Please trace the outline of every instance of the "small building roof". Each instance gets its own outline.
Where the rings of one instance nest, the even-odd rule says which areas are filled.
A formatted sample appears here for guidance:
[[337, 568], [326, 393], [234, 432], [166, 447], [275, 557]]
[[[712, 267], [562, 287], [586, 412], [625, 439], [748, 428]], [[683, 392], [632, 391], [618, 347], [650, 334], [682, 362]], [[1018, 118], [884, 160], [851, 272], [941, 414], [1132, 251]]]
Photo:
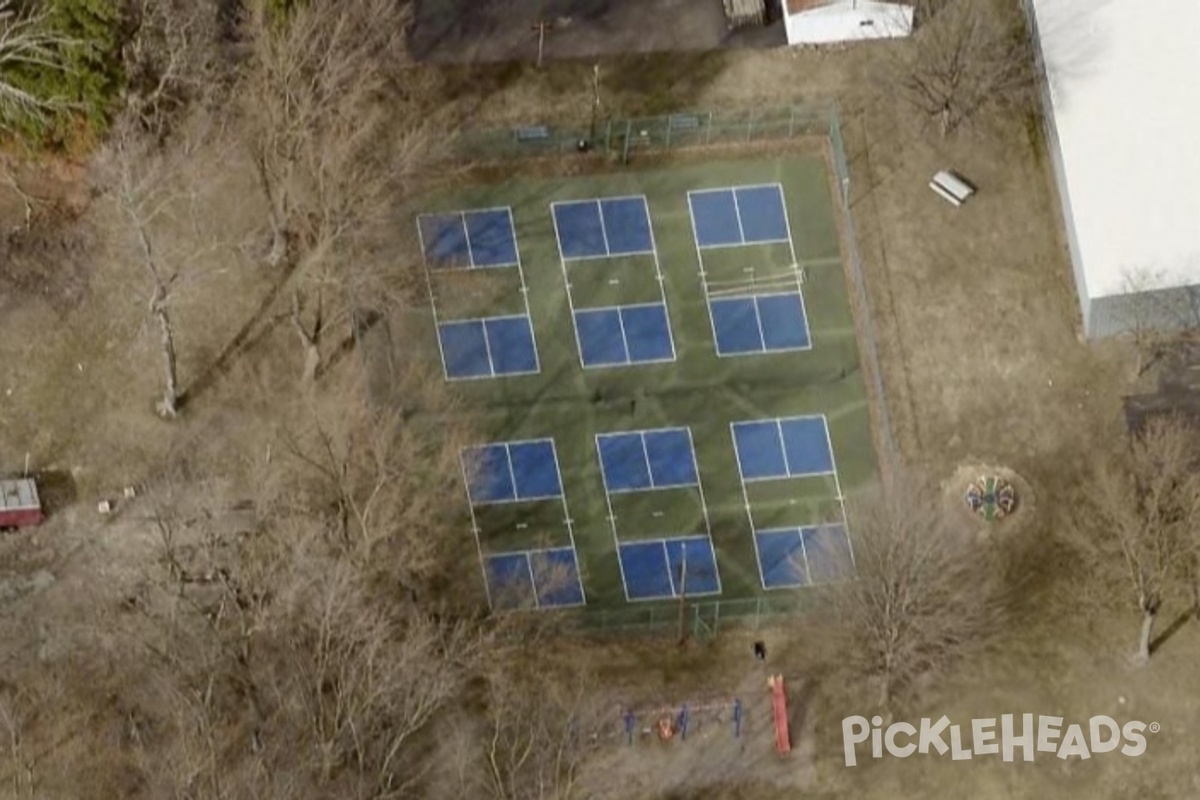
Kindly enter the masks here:
[[1192, 5], [1172, 0], [1032, 0], [1062, 161], [1062, 188], [1076, 264], [1085, 285], [1078, 288], [1092, 298], [1123, 294], [1133, 288], [1143, 290], [1200, 284], [1200, 114], [1196, 109], [1200, 68], [1200, 15]]
[[40, 502], [38, 498], [35, 482], [31, 479], [6, 479], [0, 481], [0, 511], [6, 511], [22, 509], [35, 509], [40, 508]]
[[[822, 7], [840, 4], [850, 2], [850, 0], [786, 0], [788, 13], [794, 15]], [[872, 0], [876, 3], [896, 5], [910, 5], [912, 0]]]

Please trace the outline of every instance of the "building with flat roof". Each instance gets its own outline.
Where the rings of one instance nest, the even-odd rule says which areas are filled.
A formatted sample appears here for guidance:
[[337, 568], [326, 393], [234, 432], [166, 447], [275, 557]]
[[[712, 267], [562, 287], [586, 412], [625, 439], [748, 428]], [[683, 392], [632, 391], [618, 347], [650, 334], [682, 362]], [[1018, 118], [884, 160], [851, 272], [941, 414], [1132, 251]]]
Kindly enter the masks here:
[[1043, 95], [1048, 145], [1056, 177], [1086, 335], [1092, 339], [1142, 327], [1200, 326], [1200, 43], [1200, 16], [1192, 5], [1174, 0], [1024, 0], [1036, 41], [1045, 78]]

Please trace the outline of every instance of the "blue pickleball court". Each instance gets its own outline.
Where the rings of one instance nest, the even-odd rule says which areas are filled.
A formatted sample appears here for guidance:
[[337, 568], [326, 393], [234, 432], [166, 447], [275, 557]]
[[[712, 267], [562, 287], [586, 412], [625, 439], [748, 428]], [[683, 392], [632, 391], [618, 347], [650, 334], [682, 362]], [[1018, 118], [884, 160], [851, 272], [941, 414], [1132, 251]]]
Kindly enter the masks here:
[[489, 555], [483, 560], [490, 602], [495, 609], [507, 609], [569, 607], [583, 605], [585, 601], [575, 550], [570, 547], [513, 552]]
[[716, 347], [718, 355], [725, 356], [810, 349], [811, 342], [802, 295], [798, 292], [793, 292], [715, 299], [709, 302]]
[[735, 422], [731, 427], [741, 477], [744, 482], [773, 479], [827, 474], [835, 472], [833, 455], [825, 416], [806, 416], [802, 417]]
[[646, 200], [643, 196], [606, 198], [552, 203], [552, 212], [561, 255], [564, 260], [648, 254], [656, 252]]
[[701, 249], [705, 248], [790, 242], [789, 228], [782, 188], [777, 184], [736, 187], [689, 191], [688, 198], [696, 244]]
[[853, 555], [845, 526], [839, 522], [822, 525], [755, 531], [754, 540], [764, 589], [789, 588], [846, 580], [853, 575]]
[[711, 539], [705, 536], [697, 536], [622, 543], [617, 547], [627, 600], [632, 601], [719, 594], [721, 590], [715, 555]]
[[425, 214], [418, 215], [418, 230], [427, 265], [432, 269], [465, 269], [506, 267], [519, 265], [518, 250], [510, 208], [498, 208]]
[[472, 379], [538, 373], [540, 369], [532, 327], [528, 315], [441, 322], [437, 326], [445, 376], [452, 380]]
[[698, 485], [698, 476], [692, 439], [688, 428], [670, 428], [653, 430], [600, 434], [595, 437], [606, 490], [611, 494], [622, 492]]
[[562, 484], [553, 439], [542, 439], [522, 442], [495, 443], [465, 448], [461, 456], [470, 501], [473, 506], [489, 504], [558, 498], [562, 496]]
[[670, 361], [675, 360], [675, 349], [665, 304], [653, 303], [574, 311], [574, 318], [581, 361], [585, 368], [606, 367]]

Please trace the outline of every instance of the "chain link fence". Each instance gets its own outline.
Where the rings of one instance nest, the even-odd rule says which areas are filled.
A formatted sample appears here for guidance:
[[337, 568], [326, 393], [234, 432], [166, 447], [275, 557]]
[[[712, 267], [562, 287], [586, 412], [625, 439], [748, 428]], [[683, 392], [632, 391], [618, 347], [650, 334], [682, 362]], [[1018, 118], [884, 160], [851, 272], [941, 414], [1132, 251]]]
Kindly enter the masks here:
[[627, 161], [639, 151], [657, 151], [704, 146], [744, 144], [806, 136], [827, 134], [836, 111], [828, 107], [789, 107], [751, 111], [704, 112], [682, 112], [661, 116], [599, 121], [589, 127], [554, 126], [541, 124], [460, 134], [451, 150], [458, 159], [486, 161], [581, 152], [597, 153]]
[[[894, 467], [898, 457], [876, 345], [876, 332], [858, 247], [852, 202], [849, 162], [838, 108], [832, 105], [717, 112], [682, 112], [662, 116], [600, 121], [589, 127], [539, 125], [461, 134], [452, 147], [457, 159], [486, 162], [574, 153], [588, 153], [619, 158], [624, 164], [639, 152], [659, 152], [711, 146], [736, 146], [806, 137], [825, 137], [829, 140], [846, 243], [846, 256], [861, 334], [865, 370], [876, 400], [879, 447], [888, 467]], [[812, 607], [812, 594], [802, 589], [792, 593], [731, 600], [690, 601], [612, 609], [589, 609], [577, 619], [581, 628], [590, 633], [671, 632], [705, 638], [732, 624], [756, 628], [773, 619], [798, 614]]]
[[813, 595], [801, 590], [789, 594], [725, 600], [691, 601], [634, 606], [618, 609], [590, 609], [578, 618], [579, 627], [583, 632], [593, 634], [669, 633], [696, 638], [708, 638], [729, 627], [745, 627], [755, 630], [774, 619], [796, 615], [813, 608]]

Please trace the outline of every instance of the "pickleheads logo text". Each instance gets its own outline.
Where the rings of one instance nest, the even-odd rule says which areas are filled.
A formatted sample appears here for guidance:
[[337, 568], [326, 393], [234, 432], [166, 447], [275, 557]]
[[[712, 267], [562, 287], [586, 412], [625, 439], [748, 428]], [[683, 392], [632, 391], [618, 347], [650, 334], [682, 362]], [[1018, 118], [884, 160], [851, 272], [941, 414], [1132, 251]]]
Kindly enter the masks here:
[[1035, 753], [1051, 753], [1064, 760], [1073, 757], [1087, 759], [1096, 754], [1118, 751], [1125, 756], [1134, 757], [1144, 753], [1148, 744], [1144, 732], [1158, 733], [1159, 724], [1129, 721], [1121, 725], [1109, 716], [1093, 716], [1084, 724], [1071, 724], [1065, 727], [1063, 717], [1022, 714], [1018, 722], [1014, 714], [1006, 714], [998, 718], [973, 719], [968, 726], [953, 725], [946, 715], [935, 721], [924, 717], [917, 726], [906, 722], [897, 722], [884, 727], [882, 717], [850, 716], [841, 721], [846, 766], [856, 766], [858, 757], [857, 746], [870, 740], [871, 757], [881, 759], [885, 753], [901, 759], [916, 754], [945, 756], [948, 752], [952, 760], [968, 760], [978, 756], [1000, 756], [1004, 762], [1014, 762], [1018, 749], [1024, 761], [1035, 761]]

